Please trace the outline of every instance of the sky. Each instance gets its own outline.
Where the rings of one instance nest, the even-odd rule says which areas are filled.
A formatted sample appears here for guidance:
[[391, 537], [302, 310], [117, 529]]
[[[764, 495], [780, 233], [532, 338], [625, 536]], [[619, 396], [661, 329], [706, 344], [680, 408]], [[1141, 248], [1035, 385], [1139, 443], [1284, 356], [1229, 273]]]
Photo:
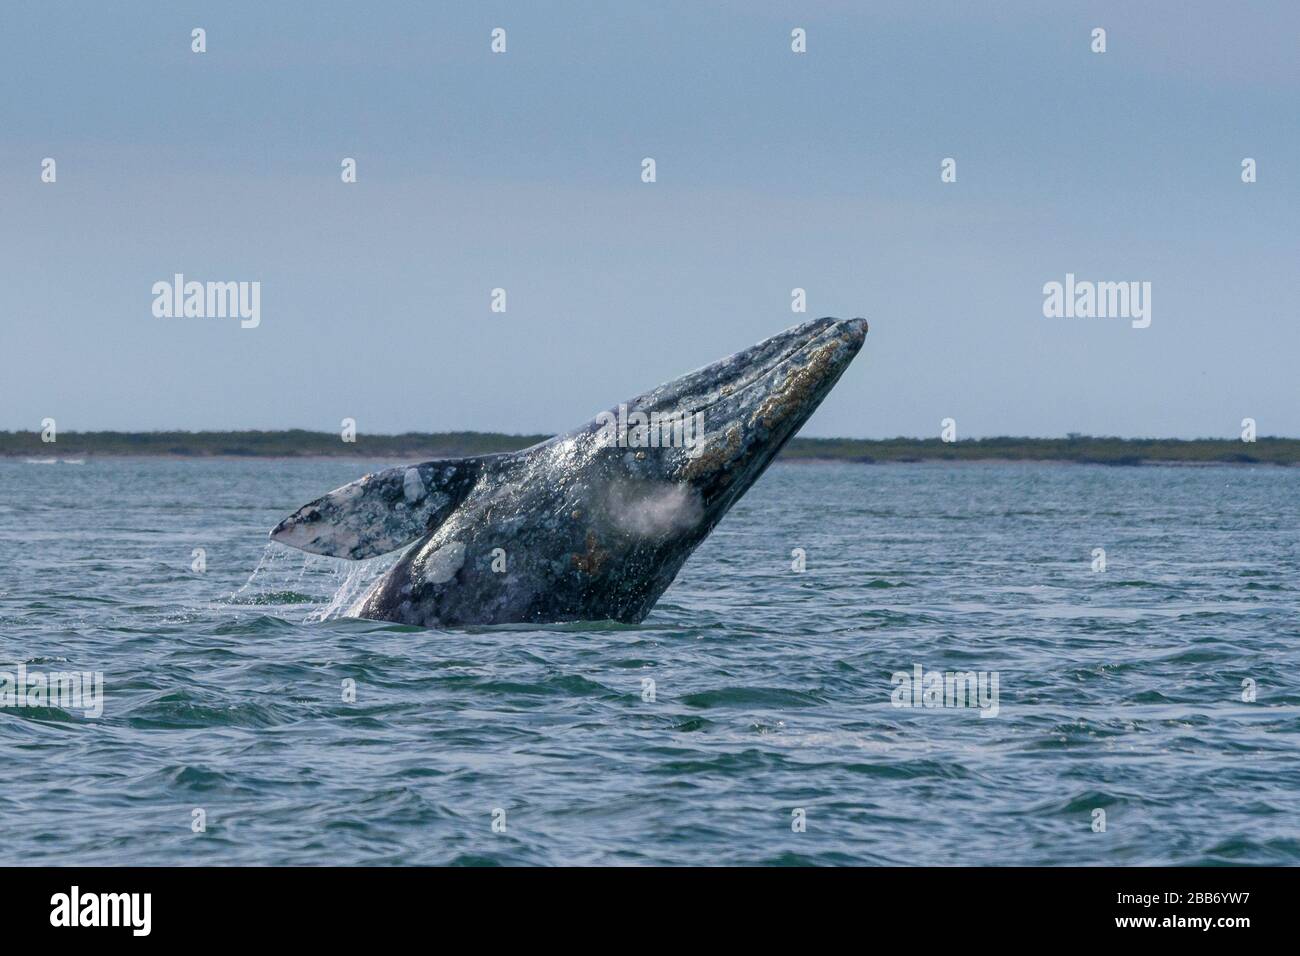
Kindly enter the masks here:
[[[1300, 55], [1300, 6], [1292, 2], [964, 2], [348, 3], [7, 3], [0, 17], [0, 429], [92, 430], [338, 428], [346, 416], [364, 433], [464, 430], [546, 433], [568, 430], [622, 400], [815, 316], [866, 317], [872, 327], [862, 352], [802, 434], [847, 437], [938, 436], [943, 418], [955, 418], [958, 437], [1081, 433], [1135, 437], [1238, 437], [1243, 417], [1256, 418], [1260, 435], [1300, 436]], [[154, 316], [154, 283], [186, 280], [260, 282], [260, 321]], [[1150, 326], [1136, 329], [1127, 317], [1045, 317], [1044, 284], [1077, 280], [1150, 283]], [[791, 312], [793, 288], [806, 289], [807, 313]], [[792, 52], [792, 29], [805, 29], [807, 53]], [[206, 30], [206, 53], [191, 51], [193, 28]], [[355, 158], [357, 182], [342, 182], [343, 158]], [[1244, 158], [1255, 159], [1257, 182], [1242, 182]], [[491, 52], [496, 27], [506, 30], [506, 53]], [[506, 289], [506, 311], [491, 311], [494, 288]], [[941, 181], [943, 159], [955, 159], [956, 181]], [[655, 159], [655, 182], [642, 182], [643, 158]], [[55, 159], [55, 182], [42, 182], [43, 159]], [[1095, 27], [1106, 30], [1106, 52], [1093, 52]]]

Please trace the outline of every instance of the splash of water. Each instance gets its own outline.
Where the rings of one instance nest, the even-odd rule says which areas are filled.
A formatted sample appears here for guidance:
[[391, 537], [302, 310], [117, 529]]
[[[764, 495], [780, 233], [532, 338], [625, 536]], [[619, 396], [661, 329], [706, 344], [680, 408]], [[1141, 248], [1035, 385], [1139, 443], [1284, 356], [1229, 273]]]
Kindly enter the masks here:
[[296, 608], [306, 605], [311, 606], [301, 623], [313, 623], [342, 616], [358, 597], [400, 558], [400, 552], [364, 561], [354, 561], [311, 554], [270, 542], [246, 582], [227, 599], [227, 604], [249, 604], [265, 606], [288, 605]]
[[[391, 566], [392, 561], [386, 556], [362, 562], [342, 562], [345, 566], [339, 569], [341, 577], [330, 600], [323, 607], [309, 613], [303, 623], [327, 620], [344, 615], [360, 596], [366, 590]], [[317, 559], [321, 560], [338, 560], [336, 559]]]

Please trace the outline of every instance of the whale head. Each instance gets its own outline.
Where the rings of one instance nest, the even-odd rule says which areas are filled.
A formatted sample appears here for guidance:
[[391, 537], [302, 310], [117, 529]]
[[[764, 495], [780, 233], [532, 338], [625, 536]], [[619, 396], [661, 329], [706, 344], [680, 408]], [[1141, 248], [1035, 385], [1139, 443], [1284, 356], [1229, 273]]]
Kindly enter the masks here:
[[740, 496], [751, 487], [784, 446], [816, 410], [862, 347], [868, 327], [864, 319], [839, 320], [823, 318], [789, 329], [753, 347], [665, 385], [644, 396], [649, 407], [674, 409], [682, 416], [690, 415], [702, 426], [703, 438], [697, 434], [694, 448], [669, 452], [668, 478], [690, 485], [698, 493], [710, 530]]

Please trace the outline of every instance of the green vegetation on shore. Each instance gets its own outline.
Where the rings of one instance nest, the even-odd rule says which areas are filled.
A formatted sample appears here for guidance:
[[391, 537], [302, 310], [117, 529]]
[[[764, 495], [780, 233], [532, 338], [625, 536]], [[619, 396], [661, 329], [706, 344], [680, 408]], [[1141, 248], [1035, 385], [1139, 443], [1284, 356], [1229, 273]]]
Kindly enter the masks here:
[[123, 455], [209, 457], [307, 457], [422, 458], [471, 456], [520, 449], [551, 437], [542, 435], [525, 436], [475, 432], [411, 433], [396, 435], [357, 434], [355, 442], [342, 442], [339, 432], [318, 432], [296, 429], [273, 431], [58, 432], [56, 443], [43, 443], [38, 432], [0, 432], [0, 455], [32, 457], [75, 457], [81, 455]]
[[831, 459], [870, 462], [1015, 460], [1054, 461], [1116, 465], [1138, 465], [1146, 463], [1237, 463], [1300, 464], [1300, 439], [1260, 438], [1253, 443], [1224, 439], [1128, 439], [1109, 437], [1072, 436], [1065, 438], [1037, 438], [1003, 437], [961, 440], [947, 444], [938, 438], [926, 439], [900, 438], [879, 440], [794, 438], [782, 455], [788, 459]]
[[[285, 457], [354, 457], [411, 460], [475, 455], [514, 450], [542, 441], [549, 436], [471, 432], [411, 433], [392, 435], [357, 434], [355, 443], [344, 443], [338, 433], [289, 430], [281, 431], [191, 432], [61, 432], [55, 444], [43, 443], [38, 432], [0, 432], [0, 456], [39, 458], [103, 455]], [[832, 460], [866, 462], [1017, 460], [1058, 461], [1120, 465], [1151, 463], [1262, 463], [1290, 465], [1300, 463], [1300, 439], [1262, 438], [1253, 443], [1223, 439], [1128, 439], [1074, 435], [1058, 439], [1002, 437], [943, 442], [937, 438], [851, 439], [794, 438], [781, 455], [786, 460]]]

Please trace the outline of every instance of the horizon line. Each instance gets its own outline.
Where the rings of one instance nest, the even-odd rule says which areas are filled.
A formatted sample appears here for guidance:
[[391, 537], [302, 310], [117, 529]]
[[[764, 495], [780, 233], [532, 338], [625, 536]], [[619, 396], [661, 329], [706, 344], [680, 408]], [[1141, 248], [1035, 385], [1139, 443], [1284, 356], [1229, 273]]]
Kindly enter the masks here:
[[[1201, 436], [1190, 438], [1150, 435], [1128, 436], [1068, 432], [1063, 435], [1035, 436], [1006, 433], [959, 437], [947, 440], [937, 435], [922, 436], [899, 434], [882, 437], [794, 435], [790, 440], [857, 442], [932, 441], [944, 444], [1006, 440], [1025, 442], [1092, 441], [1157, 442], [1226, 442], [1250, 444], [1239, 436]], [[58, 429], [59, 436], [170, 436], [276, 435], [299, 434], [309, 436], [338, 436], [339, 430], [292, 426], [276, 428], [220, 428], [86, 429]], [[355, 438], [393, 439], [418, 437], [475, 436], [490, 438], [538, 438], [544, 440], [564, 432], [531, 432], [471, 429], [384, 431], [365, 431], [355, 429]], [[0, 436], [7, 437], [33, 436], [39, 438], [42, 434], [41, 429], [0, 429]], [[1268, 435], [1260, 434], [1253, 441], [1300, 441], [1300, 436]]]

